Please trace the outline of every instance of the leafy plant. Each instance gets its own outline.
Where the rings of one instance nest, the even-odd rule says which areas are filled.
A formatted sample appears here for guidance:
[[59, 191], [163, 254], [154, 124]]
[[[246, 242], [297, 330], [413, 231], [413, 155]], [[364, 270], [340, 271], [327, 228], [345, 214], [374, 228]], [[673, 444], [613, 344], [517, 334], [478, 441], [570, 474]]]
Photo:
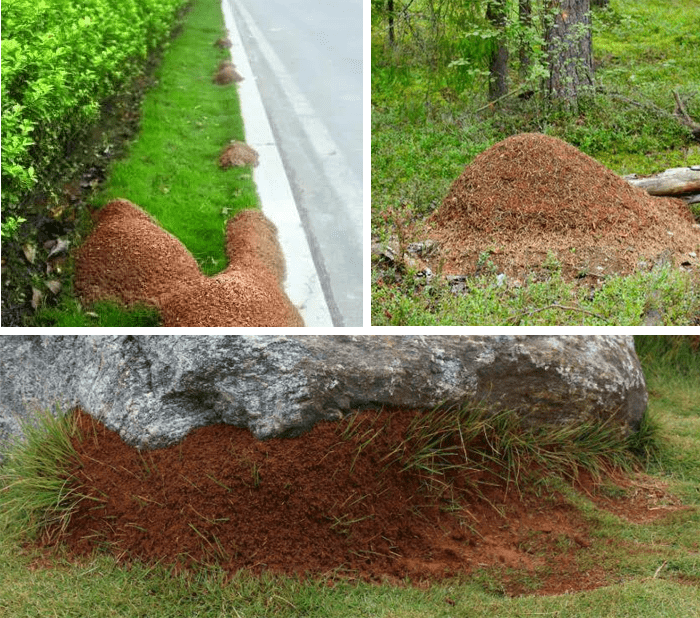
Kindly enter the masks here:
[[10, 240], [14, 237], [22, 223], [26, 222], [26, 219], [23, 217], [17, 217], [9, 216], [6, 220], [2, 222], [0, 230], [0, 237]]
[[27, 0], [7, 0], [4, 4], [2, 24], [2, 201], [6, 215], [18, 216], [20, 206], [31, 190], [40, 185], [45, 188], [73, 142], [98, 116], [101, 102], [126, 84], [132, 73], [138, 73], [149, 51], [162, 44], [185, 0], [154, 0], [115, 2], [108, 0], [95, 0], [87, 4], [73, 0], [56, 3], [34, 2]]

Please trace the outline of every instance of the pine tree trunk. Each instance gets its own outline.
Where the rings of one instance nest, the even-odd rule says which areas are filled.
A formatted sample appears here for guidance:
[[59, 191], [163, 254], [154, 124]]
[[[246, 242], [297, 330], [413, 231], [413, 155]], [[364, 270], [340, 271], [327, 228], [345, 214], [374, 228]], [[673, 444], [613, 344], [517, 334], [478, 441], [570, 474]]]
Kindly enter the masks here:
[[487, 6], [486, 16], [489, 21], [500, 33], [491, 54], [489, 66], [490, 73], [489, 92], [489, 101], [493, 101], [500, 98], [508, 93], [508, 50], [505, 41], [505, 31], [507, 16], [506, 12], [507, 8], [506, 0], [490, 0]]
[[592, 46], [590, 20], [590, 0], [553, 0], [550, 6], [553, 14], [551, 23], [546, 32], [545, 37], [550, 73], [548, 84], [548, 93], [552, 100], [559, 101], [571, 107], [575, 107], [579, 96], [591, 91], [593, 84]]

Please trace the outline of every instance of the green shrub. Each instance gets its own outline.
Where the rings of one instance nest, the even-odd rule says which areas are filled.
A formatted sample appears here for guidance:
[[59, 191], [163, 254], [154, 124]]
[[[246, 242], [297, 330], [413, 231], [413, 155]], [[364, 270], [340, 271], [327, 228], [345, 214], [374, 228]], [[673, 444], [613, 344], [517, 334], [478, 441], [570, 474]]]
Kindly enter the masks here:
[[102, 101], [119, 90], [140, 72], [149, 52], [163, 43], [173, 26], [178, 12], [187, 0], [38, 0], [8, 0], [3, 3], [2, 28], [2, 192], [3, 217], [18, 216], [21, 202], [61, 161], [74, 146], [75, 139], [98, 117]]

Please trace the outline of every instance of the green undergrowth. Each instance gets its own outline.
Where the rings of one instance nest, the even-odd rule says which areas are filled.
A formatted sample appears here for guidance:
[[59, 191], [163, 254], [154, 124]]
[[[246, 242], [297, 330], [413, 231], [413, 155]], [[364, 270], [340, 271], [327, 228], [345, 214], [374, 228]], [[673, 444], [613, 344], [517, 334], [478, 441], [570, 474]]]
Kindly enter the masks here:
[[[395, 618], [473, 616], [477, 617], [550, 615], [564, 617], [630, 616], [656, 618], [700, 615], [700, 407], [700, 366], [697, 336], [635, 336], [650, 395], [648, 419], [640, 438], [632, 442], [601, 426], [562, 429], [544, 436], [515, 429], [512, 414], [489, 416], [470, 408], [449, 415], [443, 408], [416, 419], [405, 439], [396, 443], [395, 460], [421, 473], [432, 489], [442, 493], [469, 440], [481, 447], [481, 460], [470, 449], [468, 466], [486, 465], [522, 488], [531, 481], [530, 463], [535, 461], [548, 472], [544, 482], [564, 493], [590, 523], [591, 544], [578, 558], [581, 571], [605, 568], [610, 585], [600, 589], [553, 596], [526, 595], [512, 598], [503, 595], [497, 580], [504, 572], [489, 570], [424, 586], [367, 583], [347, 580], [307, 579], [269, 575], [254, 576], [244, 571], [231, 575], [212, 567], [178, 574], [163, 565], [146, 566], [138, 562], [119, 567], [112, 558], [97, 553], [76, 563], [60, 550], [49, 558], [22, 541], [17, 530], [40, 532], [48, 519], [63, 516], [74, 498], [59, 481], [72, 453], [65, 438], [73, 431], [70, 424], [47, 415], [27, 435], [27, 446], [10, 452], [0, 470], [4, 489], [0, 490], [0, 613], [9, 616], [143, 616], [332, 617], [365, 616]], [[586, 495], [572, 490], [568, 480], [578, 466], [607, 471], [613, 461], [620, 467], [644, 465], [644, 475], [631, 474], [632, 487], [619, 487], [602, 476], [603, 488], [611, 497], [662, 489], [676, 507], [671, 514], [646, 523], [632, 523], [596, 506]], [[362, 448], [368, 448], [381, 426], [366, 414], [349, 418], [344, 431]], [[508, 573], [525, 581], [533, 574]]]
[[[558, 110], [538, 94], [538, 83], [525, 81], [514, 68], [510, 75], [512, 95], [492, 109], [486, 103], [485, 63], [479, 64], [480, 51], [474, 47], [477, 36], [464, 37], [464, 25], [448, 14], [439, 39], [422, 19], [419, 6], [428, 14], [428, 3], [414, 3], [406, 11], [414, 20], [410, 23], [398, 12], [396, 18], [397, 41], [393, 50], [388, 44], [386, 18], [373, 4], [371, 152], [372, 160], [372, 230], [374, 241], [396, 240], [398, 227], [408, 243], [424, 240], [419, 231], [425, 219], [439, 207], [454, 181], [479, 153], [511, 135], [532, 131], [561, 138], [619, 174], [647, 174], [700, 163], [700, 146], [674, 114], [676, 91], [692, 119], [700, 121], [700, 67], [693, 52], [700, 45], [697, 24], [700, 19], [700, 5], [694, 0], [674, 0], [672, 9], [661, 0], [611, 0], [608, 9], [593, 9], [593, 45], [597, 91], [581, 99], [575, 111]], [[551, 303], [570, 305], [570, 290], [561, 286], [544, 295], [539, 286], [528, 285], [521, 291], [505, 293], [474, 278], [467, 298], [453, 298], [452, 294], [416, 287], [410, 273], [380, 287], [376, 282], [387, 274], [381, 263], [372, 262], [372, 325], [510, 324], [506, 321], [521, 311], [539, 310]], [[624, 305], [610, 314], [604, 307], [576, 303], [609, 317], [609, 323], [580, 313], [557, 310], [540, 313], [518, 324], [568, 325], [573, 324], [641, 325], [638, 314], [627, 314], [627, 298], [642, 300], [649, 295], [649, 284], [638, 277], [623, 277], [613, 284]], [[679, 298], [667, 305], [662, 325], [695, 325], [700, 320], [697, 273], [675, 275], [677, 287], [693, 288], [694, 302]], [[478, 29], [473, 16], [466, 16], [468, 28]], [[471, 61], [453, 63], [466, 53], [472, 53]], [[700, 212], [691, 211], [700, 222]], [[420, 63], [428, 55], [433, 61]]]
[[[611, 276], [592, 294], [590, 289], [564, 280], [558, 266], [543, 275], [534, 273], [522, 286], [514, 287], [501, 283], [495, 274], [470, 278], [468, 292], [455, 295], [445, 279], [437, 278], [426, 286], [425, 279], [408, 270], [401, 274], [374, 271], [372, 279], [372, 324], [376, 326], [413, 325], [417, 326], [478, 325], [502, 324], [512, 326], [539, 325], [644, 325], [651, 315], [657, 325], [694, 325], [700, 323], [700, 280], [698, 276], [678, 271], [667, 265], [628, 276]], [[399, 285], [386, 284], [393, 279], [400, 281]]]
[[[243, 209], [259, 207], [259, 202], [250, 167], [220, 169], [217, 157], [231, 140], [245, 141], [243, 124], [235, 85], [220, 86], [211, 82], [221, 60], [231, 58], [227, 51], [213, 45], [225, 32], [219, 3], [211, 0], [193, 0], [178, 35], [172, 41], [155, 73], [155, 84], [146, 94], [142, 104], [139, 134], [126, 149], [126, 155], [112, 164], [106, 182], [92, 202], [98, 208], [115, 198], [127, 199], [151, 214], [164, 229], [176, 236], [193, 255], [205, 275], [214, 275], [227, 267], [225, 249], [225, 223]], [[71, 284], [57, 306], [40, 308], [35, 319], [40, 326], [158, 326], [160, 319], [153, 309], [138, 307], [128, 310], [113, 303], [105, 302], [84, 308], [74, 295]]]

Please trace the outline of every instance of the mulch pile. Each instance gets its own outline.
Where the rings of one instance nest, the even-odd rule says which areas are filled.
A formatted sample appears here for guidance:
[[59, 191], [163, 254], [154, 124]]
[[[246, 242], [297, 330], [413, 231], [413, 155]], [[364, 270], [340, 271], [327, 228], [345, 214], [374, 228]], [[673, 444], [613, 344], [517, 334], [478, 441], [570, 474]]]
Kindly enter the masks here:
[[179, 444], [165, 449], [141, 452], [125, 444], [120, 437], [84, 413], [76, 411], [82, 436], [73, 440], [79, 457], [73, 472], [73, 486], [95, 499], [81, 502], [61, 540], [76, 558], [106, 547], [121, 563], [137, 560], [185, 569], [202, 564], [218, 564], [231, 574], [241, 569], [272, 573], [401, 582], [408, 576], [416, 584], [489, 567], [496, 569], [510, 594], [522, 593], [522, 577], [509, 579], [509, 569], [538, 577], [543, 582], [537, 593], [554, 593], [598, 587], [608, 583], [602, 569], [578, 566], [579, 554], [588, 550], [592, 543], [586, 519], [560, 494], [523, 485], [519, 490], [488, 470], [472, 470], [452, 479], [463, 497], [457, 501], [428, 488], [418, 472], [402, 470], [405, 460], [392, 455], [417, 411], [398, 409], [362, 412], [344, 435], [348, 422], [319, 424], [303, 437], [258, 441], [247, 430], [220, 424], [195, 430]]
[[126, 304], [143, 303], [159, 308], [165, 326], [216, 327], [226, 326], [245, 327], [303, 326], [302, 317], [283, 292], [284, 258], [277, 239], [277, 229], [260, 211], [246, 210], [227, 223], [227, 251], [229, 267], [211, 279], [201, 273], [195, 260], [180, 241], [157, 225], [149, 215], [127, 200], [110, 201], [99, 213], [97, 227], [77, 253], [75, 287], [83, 302], [112, 299]]
[[440, 242], [445, 273], [473, 274], [480, 254], [487, 251], [500, 271], [512, 276], [523, 276], [533, 267], [541, 265], [550, 250], [562, 264], [564, 274], [575, 275], [590, 272], [596, 275], [631, 274], [643, 260], [651, 267], [657, 259], [699, 267], [700, 231], [686, 205], [681, 200], [654, 197], [632, 186], [596, 161], [562, 140], [539, 134], [520, 134], [499, 142], [476, 157], [453, 184], [441, 206], [429, 220], [429, 237]]

